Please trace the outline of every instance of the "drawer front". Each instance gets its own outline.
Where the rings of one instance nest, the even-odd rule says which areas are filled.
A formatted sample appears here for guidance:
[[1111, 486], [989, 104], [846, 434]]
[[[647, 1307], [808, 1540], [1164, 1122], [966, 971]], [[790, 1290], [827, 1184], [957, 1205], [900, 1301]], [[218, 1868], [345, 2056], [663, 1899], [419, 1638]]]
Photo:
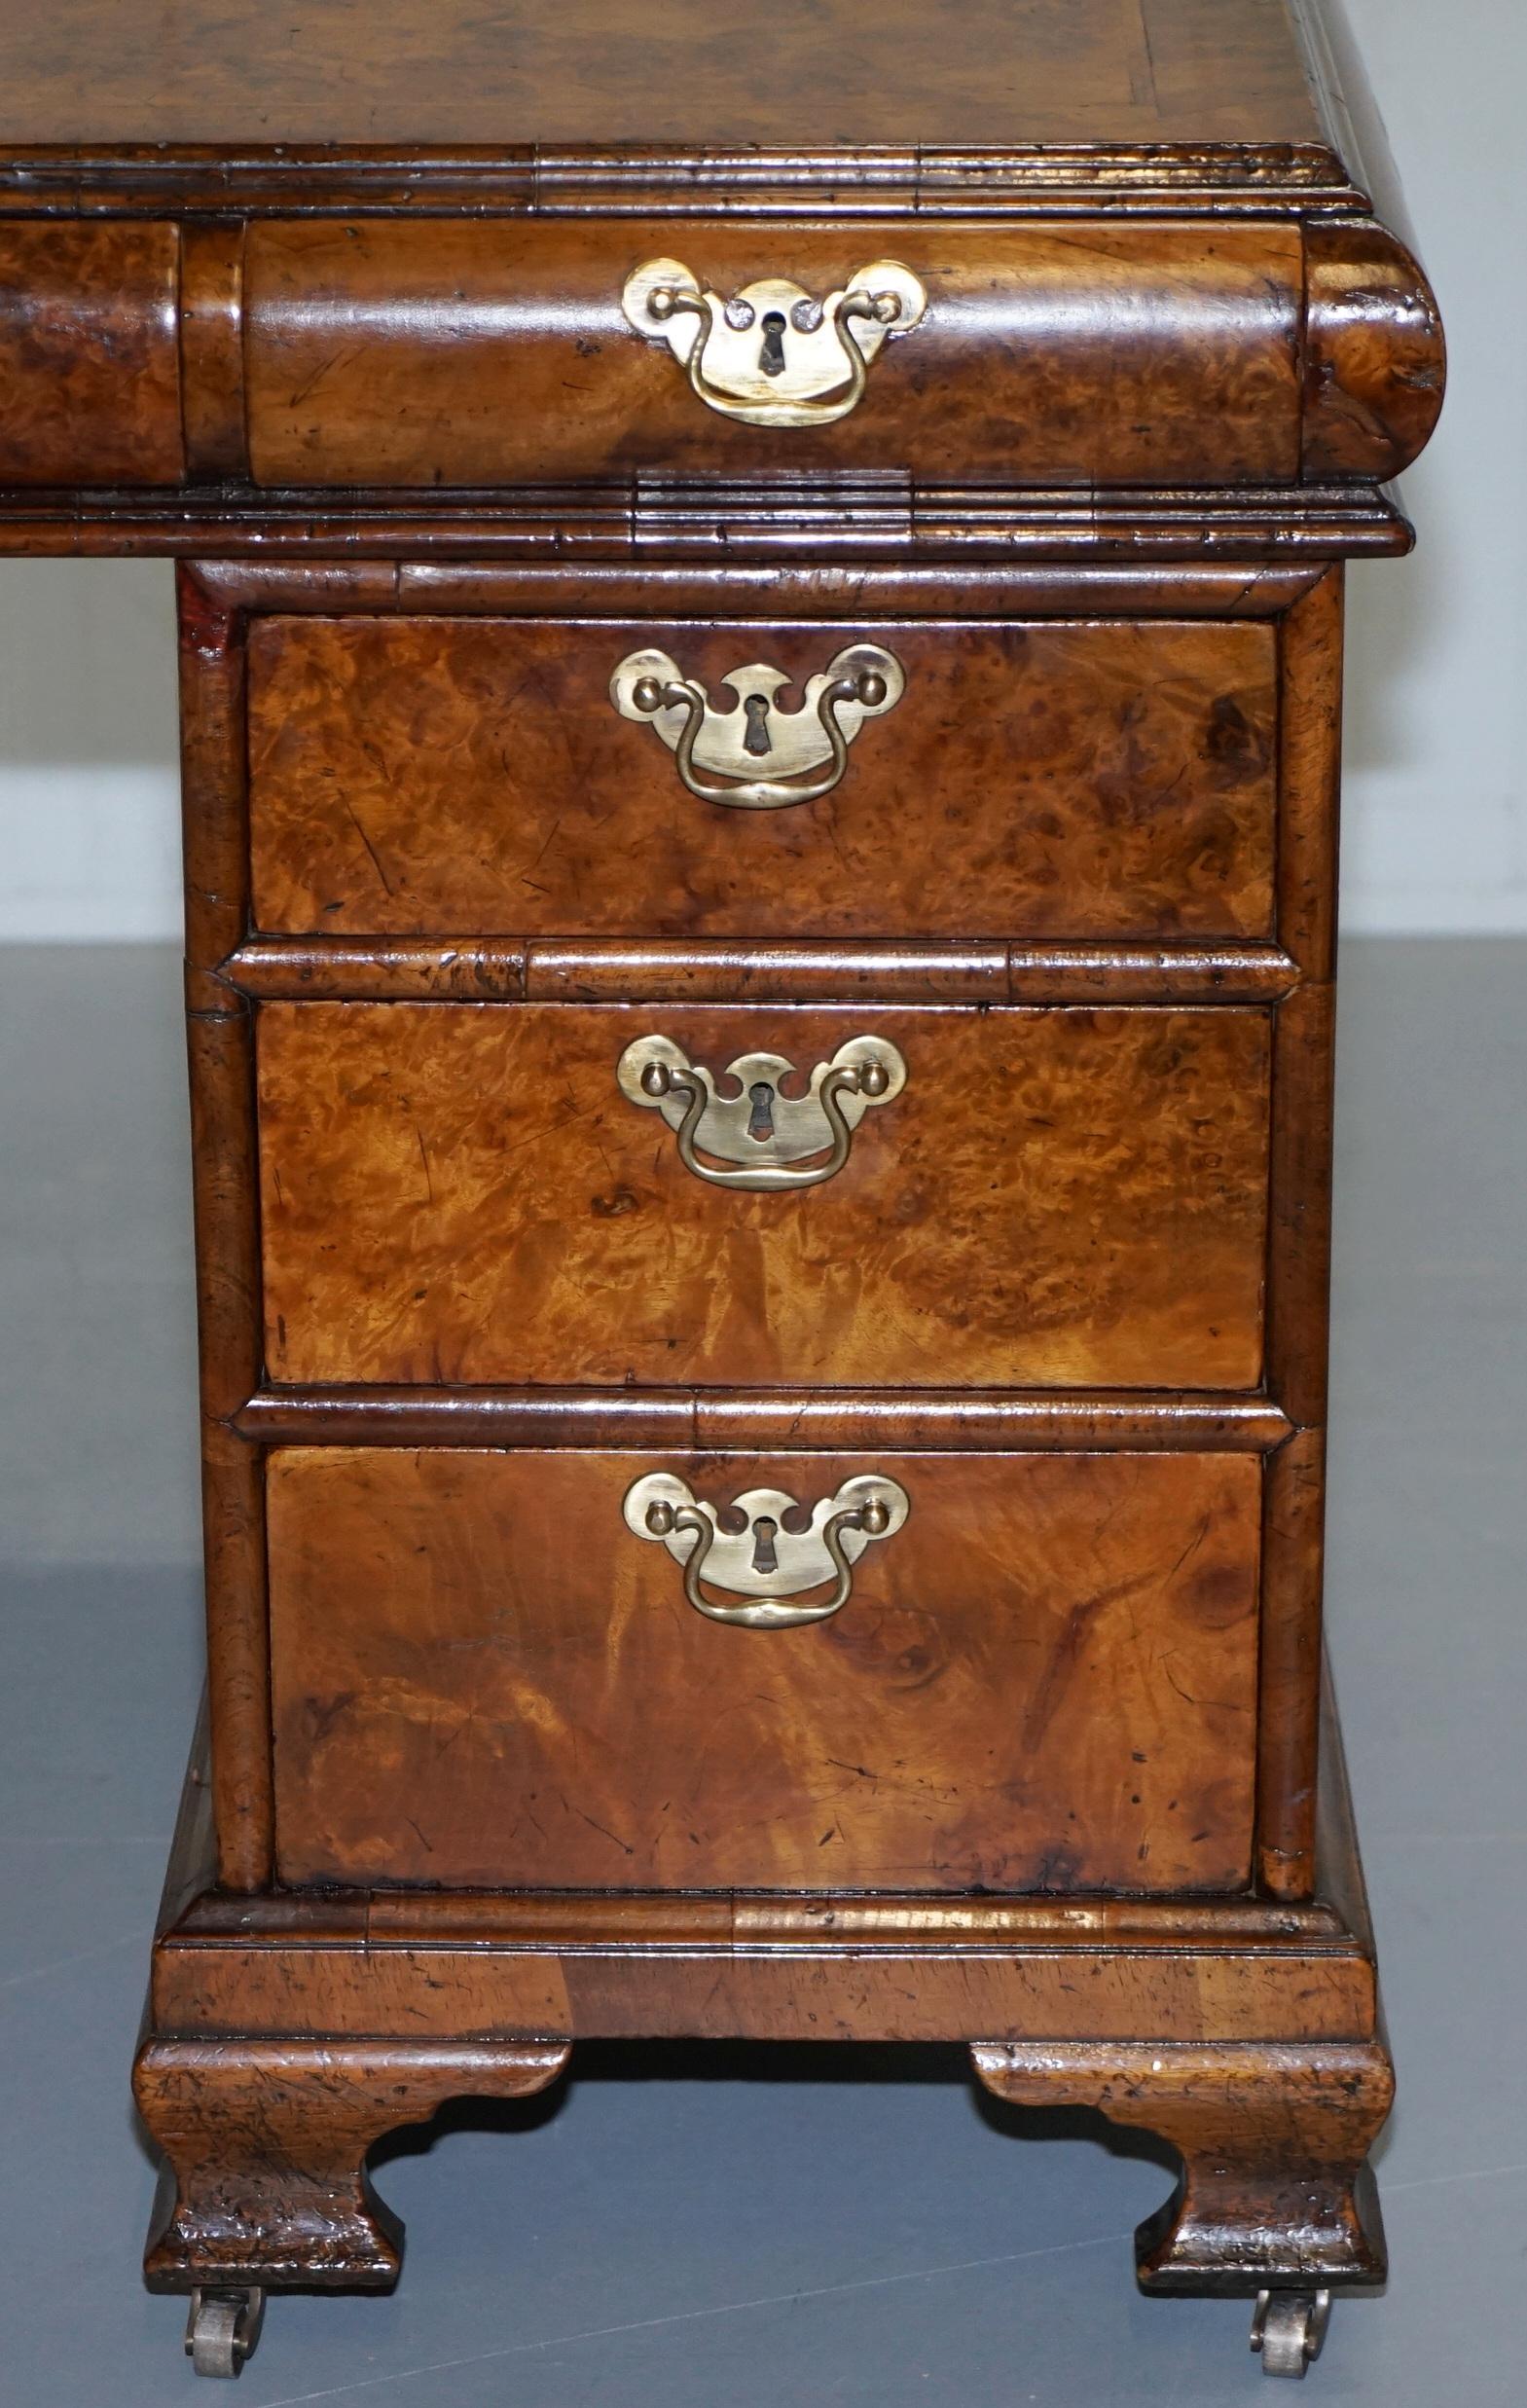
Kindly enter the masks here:
[[[274, 1453], [268, 1487], [278, 1865], [282, 1879], [627, 1888], [1237, 1890], [1248, 1880], [1254, 1796], [1259, 1466], [1250, 1458], [1180, 1456], [651, 1459], [623, 1455], [309, 1450]], [[904, 1522], [859, 1554], [842, 1609], [814, 1624], [760, 1629], [713, 1622], [686, 1601], [684, 1566], [628, 1527], [622, 1506], [634, 1482], [657, 1471], [717, 1508], [763, 1488], [810, 1508], [858, 1476], [894, 1480], [909, 1502]]]
[[[1304, 255], [1296, 225], [1115, 223], [922, 227], [904, 220], [808, 226], [669, 219], [535, 223], [461, 219], [255, 221], [245, 243], [245, 358], [249, 456], [255, 483], [269, 487], [481, 488], [653, 470], [675, 474], [900, 468], [919, 481], [1196, 486], [1291, 481], [1300, 469]], [[835, 295], [880, 296], [911, 275], [924, 294], [884, 335], [870, 314], [803, 327]], [[634, 274], [659, 261], [673, 271], [657, 280], [703, 305], [661, 317], [628, 295]], [[705, 296], [753, 320], [747, 330], [709, 327], [698, 384], [674, 350], [709, 316]], [[872, 356], [854, 396], [851, 342]], [[795, 292], [756, 293], [759, 282], [791, 283]]]
[[[730, 625], [279, 617], [256, 623], [249, 644], [250, 803], [256, 924], [273, 932], [694, 936], [1257, 937], [1272, 933], [1277, 721], [1276, 636], [1266, 623]], [[663, 725], [620, 713], [610, 691], [621, 663], [656, 653], [704, 696], [686, 784], [676, 747], [690, 713], [670, 705]], [[869, 645], [891, 654], [901, 691], [872, 713], [838, 711], [845, 743], [835, 763], [821, 711], [829, 665]]]
[[[1260, 1374], [1270, 1031], [1263, 1011], [1240, 1008], [1041, 1010], [843, 1007], [271, 1004], [260, 1011], [258, 1047], [267, 1347], [277, 1382], [1254, 1386]], [[804, 1090], [835, 1063], [838, 1079], [875, 1050], [887, 1092], [839, 1095], [845, 1134]], [[686, 1148], [684, 1073], [741, 1110], [707, 1112]], [[779, 1172], [776, 1191], [727, 1183]]]

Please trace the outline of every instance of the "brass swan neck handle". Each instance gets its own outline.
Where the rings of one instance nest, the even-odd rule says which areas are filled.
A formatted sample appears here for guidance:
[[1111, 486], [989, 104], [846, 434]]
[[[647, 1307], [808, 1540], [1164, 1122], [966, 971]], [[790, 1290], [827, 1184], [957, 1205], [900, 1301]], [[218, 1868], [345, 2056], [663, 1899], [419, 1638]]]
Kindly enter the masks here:
[[673, 1040], [655, 1033], [628, 1044], [617, 1065], [617, 1082], [629, 1103], [659, 1112], [675, 1135], [683, 1168], [712, 1186], [755, 1192], [789, 1192], [820, 1185], [838, 1175], [848, 1160], [854, 1132], [866, 1109], [887, 1103], [901, 1092], [907, 1077], [905, 1059], [889, 1040], [865, 1036], [849, 1040], [829, 1060], [814, 1067], [802, 1096], [783, 1093], [783, 1081], [794, 1078], [794, 1067], [785, 1057], [760, 1052], [738, 1056], [723, 1075], [737, 1082], [735, 1095], [723, 1094], [714, 1073], [690, 1061]]
[[634, 331], [650, 341], [666, 344], [686, 374], [692, 390], [709, 409], [747, 425], [793, 428], [830, 425], [852, 414], [864, 396], [869, 367], [888, 338], [911, 332], [927, 311], [927, 291], [917, 276], [898, 261], [879, 260], [854, 272], [843, 286], [818, 299], [791, 278], [765, 276], [726, 298], [705, 285], [681, 262], [665, 258], [645, 262], [633, 272], [622, 292], [623, 312]]
[[[873, 643], [855, 643], [843, 649], [806, 681], [800, 710], [782, 710], [778, 696], [791, 682], [786, 673], [760, 662], [730, 671], [722, 683], [738, 700], [724, 710], [712, 704], [704, 683], [685, 675], [670, 655], [653, 647], [635, 652], [621, 660], [611, 677], [610, 698], [623, 718], [650, 725], [675, 754], [678, 776], [688, 791], [706, 803], [741, 809], [774, 809], [815, 801], [835, 788], [847, 771], [849, 748], [865, 722], [891, 711], [904, 692], [905, 675], [894, 655]], [[765, 760], [776, 773], [765, 780], [756, 773]], [[788, 782], [826, 768], [804, 783]], [[734, 783], [716, 784], [715, 775]]]
[[[911, 1502], [898, 1483], [880, 1474], [861, 1475], [845, 1481], [832, 1496], [818, 1500], [807, 1516], [788, 1492], [767, 1488], [745, 1491], [724, 1509], [696, 1498], [686, 1482], [673, 1474], [655, 1473], [635, 1481], [623, 1500], [624, 1520], [636, 1537], [662, 1543], [683, 1569], [684, 1595], [693, 1609], [713, 1622], [760, 1629], [796, 1628], [828, 1620], [841, 1610], [852, 1593], [854, 1567], [867, 1546], [892, 1535], [906, 1520]], [[720, 1602], [707, 1592], [708, 1586], [742, 1601]], [[827, 1597], [812, 1595], [831, 1581]]]

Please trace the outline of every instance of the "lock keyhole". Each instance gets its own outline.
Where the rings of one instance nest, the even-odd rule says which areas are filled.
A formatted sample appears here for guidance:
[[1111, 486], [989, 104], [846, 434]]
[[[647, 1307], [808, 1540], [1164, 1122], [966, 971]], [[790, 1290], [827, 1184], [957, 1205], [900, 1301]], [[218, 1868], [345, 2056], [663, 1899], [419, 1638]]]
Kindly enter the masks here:
[[754, 1541], [752, 1559], [752, 1571], [758, 1575], [772, 1575], [778, 1571], [778, 1560], [774, 1541], [778, 1523], [771, 1517], [761, 1516], [753, 1523]]
[[759, 370], [764, 376], [777, 377], [784, 372], [785, 362], [782, 340], [786, 319], [782, 312], [776, 310], [765, 313], [761, 321], [763, 338], [759, 360]]
[[769, 698], [760, 694], [751, 694], [745, 698], [744, 706], [746, 724], [744, 739], [744, 748], [750, 756], [766, 755], [773, 748], [768, 726]]
[[767, 1142], [775, 1133], [773, 1111], [774, 1089], [766, 1082], [757, 1082], [749, 1088], [750, 1110], [747, 1136], [759, 1143]]

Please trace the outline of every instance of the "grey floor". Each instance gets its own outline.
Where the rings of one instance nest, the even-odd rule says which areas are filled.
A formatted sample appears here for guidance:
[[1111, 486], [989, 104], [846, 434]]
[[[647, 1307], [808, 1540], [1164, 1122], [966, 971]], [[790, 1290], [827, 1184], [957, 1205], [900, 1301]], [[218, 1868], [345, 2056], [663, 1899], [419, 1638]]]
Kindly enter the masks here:
[[[567, 2089], [520, 2112], [462, 2110], [382, 2154], [378, 2185], [409, 2224], [410, 2264], [393, 2300], [279, 2300], [238, 2395], [248, 2408], [374, 2397], [408, 2408], [969, 2408], [1212, 2402], [1260, 2396], [1238, 2304], [1144, 2302], [1131, 2282], [1130, 2229], [1171, 2186], [1156, 2158], [1036, 2121], [1025, 2136], [978, 2104], [956, 2054], [586, 2051]], [[1520, 1997], [1527, 1965], [1527, 1818], [1524, 1395], [1527, 1391], [1527, 943], [1385, 942], [1351, 945], [1344, 963], [1330, 1621], [1402, 2090], [1379, 2164], [1395, 2268], [1387, 2300], [1343, 2307], [1312, 2382], [1329, 2401], [1489, 2408], [1523, 2397], [1520, 2302], [1527, 2236], [1527, 2084]], [[179, 2354], [179, 2310], [140, 2291], [136, 2262], [154, 2184], [125, 2093], [154, 1904], [199, 1680], [188, 1224], [175, 966], [164, 953], [0, 950], [0, 2395], [23, 2408], [110, 2400], [114, 2408], [202, 2398]]]

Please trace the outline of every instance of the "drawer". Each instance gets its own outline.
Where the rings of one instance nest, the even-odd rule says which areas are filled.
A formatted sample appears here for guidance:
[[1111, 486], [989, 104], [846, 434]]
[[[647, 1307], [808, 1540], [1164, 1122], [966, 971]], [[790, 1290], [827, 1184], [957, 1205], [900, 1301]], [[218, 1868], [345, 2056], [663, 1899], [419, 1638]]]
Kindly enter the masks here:
[[[1265, 623], [653, 624], [362, 617], [257, 620], [249, 643], [250, 805], [256, 923], [271, 932], [558, 935], [1258, 938], [1272, 933], [1277, 737], [1276, 635]], [[653, 655], [703, 697], [647, 716], [611, 701], [619, 665]], [[825, 692], [832, 664], [868, 658], [865, 646], [891, 658], [884, 707], [845, 711]], [[686, 784], [676, 747], [694, 717]], [[822, 708], [844, 739], [835, 759]], [[772, 799], [740, 808], [749, 787]]]
[[[277, 1382], [943, 1385], [1254, 1386], [1260, 1376], [1269, 1090], [1269, 1015], [1254, 1008], [1088, 1009], [312, 1003], [264, 1005], [257, 1038], [267, 1358]], [[740, 1176], [777, 1183], [766, 1191], [726, 1184]]]
[[[272, 1455], [269, 1499], [274, 1760], [280, 1879], [287, 1880], [633, 1888], [1238, 1890], [1249, 1878], [1254, 1795], [1259, 1467], [1253, 1458], [1151, 1455], [708, 1459], [663, 1463], [630, 1455], [299, 1449]], [[758, 1628], [713, 1621], [686, 1601], [687, 1563], [627, 1525], [628, 1492], [652, 1478], [743, 1526], [733, 1555], [755, 1548], [787, 1498], [824, 1529], [843, 1496], [901, 1493], [906, 1519], [859, 1551], [841, 1610], [811, 1624]], [[747, 1601], [725, 1583], [702, 1579], [698, 1593], [726, 1612]], [[831, 1604], [836, 1581], [786, 1600]]]
[[[615, 223], [456, 219], [254, 221], [245, 238], [243, 352], [250, 470], [263, 487], [481, 488], [657, 470], [673, 475], [897, 468], [922, 483], [1189, 486], [1282, 483], [1300, 474], [1305, 339], [1303, 237], [1295, 223], [1042, 222], [921, 226], [904, 218], [810, 225], [628, 216]], [[853, 314], [859, 298], [896, 301], [895, 320]], [[663, 287], [683, 300], [664, 317], [649, 297]], [[868, 358], [857, 398], [851, 343]]]

